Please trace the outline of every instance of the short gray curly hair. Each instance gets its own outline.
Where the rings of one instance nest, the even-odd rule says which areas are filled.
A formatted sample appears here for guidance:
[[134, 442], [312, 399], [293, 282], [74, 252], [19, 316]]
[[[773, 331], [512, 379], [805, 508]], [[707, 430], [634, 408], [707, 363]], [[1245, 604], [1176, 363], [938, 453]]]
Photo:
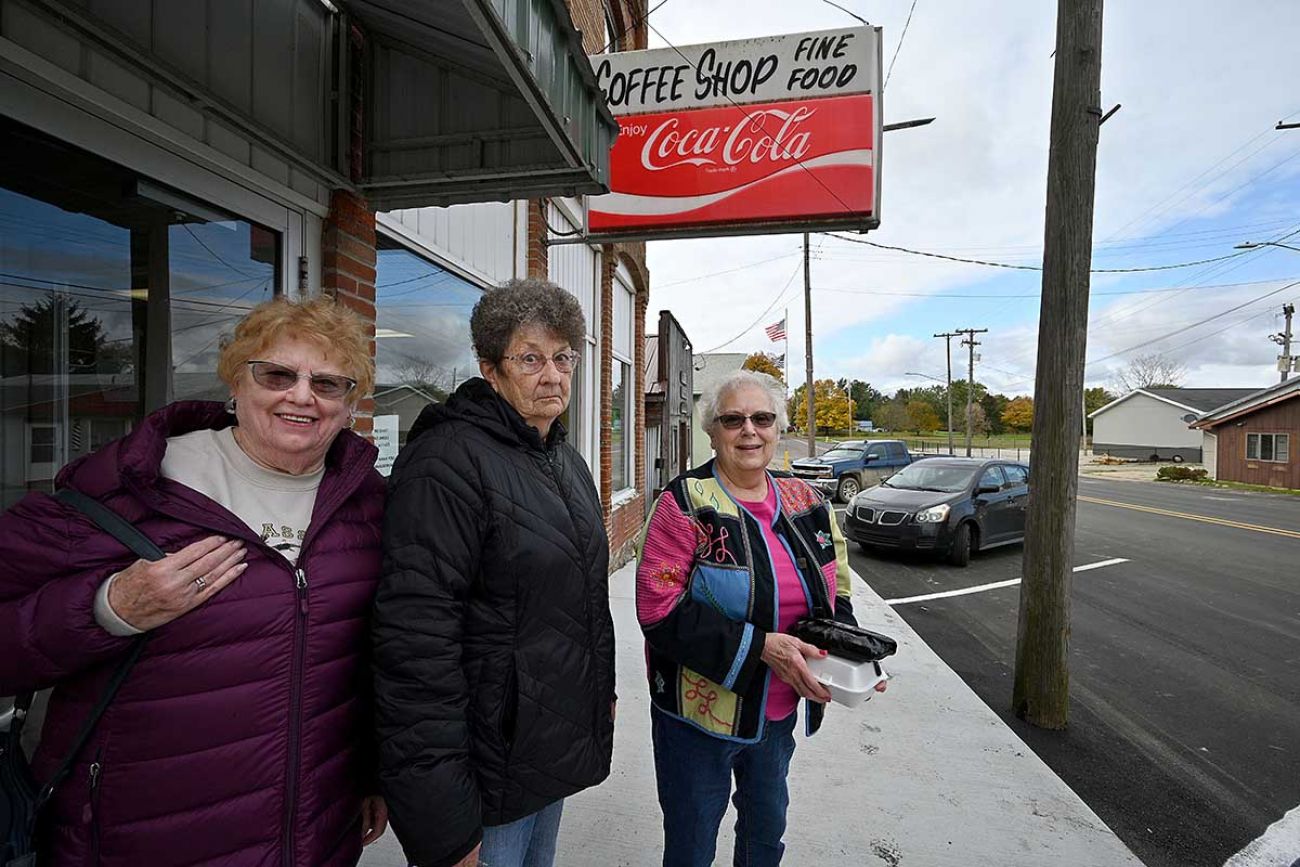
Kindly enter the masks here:
[[777, 415], [776, 424], [779, 431], [784, 431], [788, 425], [788, 416], [785, 397], [785, 387], [780, 381], [768, 374], [742, 369], [734, 372], [707, 387], [702, 394], [698, 409], [702, 429], [711, 436], [718, 426], [717, 419], [721, 402], [728, 394], [742, 387], [751, 386], [759, 388], [766, 394], [771, 405], [771, 411]]
[[572, 294], [551, 282], [531, 278], [509, 280], [496, 287], [487, 289], [474, 307], [470, 319], [471, 338], [476, 357], [495, 365], [500, 363], [516, 330], [527, 323], [539, 325], [566, 340], [573, 350], [585, 349], [586, 324], [580, 304]]

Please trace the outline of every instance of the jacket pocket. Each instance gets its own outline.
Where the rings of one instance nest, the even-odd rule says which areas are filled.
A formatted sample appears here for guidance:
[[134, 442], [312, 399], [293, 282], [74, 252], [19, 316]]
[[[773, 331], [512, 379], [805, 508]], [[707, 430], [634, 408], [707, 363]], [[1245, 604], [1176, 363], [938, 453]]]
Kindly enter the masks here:
[[91, 867], [100, 863], [100, 795], [103, 771], [101, 760], [101, 752], [97, 751], [96, 755], [88, 769], [88, 779], [89, 793], [87, 805], [87, 819], [88, 829], [87, 864]]
[[503, 688], [502, 707], [500, 733], [507, 757], [514, 745], [518, 719], [518, 688], [516, 662], [512, 657]]

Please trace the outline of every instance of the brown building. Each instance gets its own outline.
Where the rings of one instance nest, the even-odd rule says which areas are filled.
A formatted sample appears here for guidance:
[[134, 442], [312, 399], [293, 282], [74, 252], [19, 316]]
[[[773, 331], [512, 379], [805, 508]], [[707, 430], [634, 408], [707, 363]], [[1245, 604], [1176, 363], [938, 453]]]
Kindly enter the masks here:
[[1296, 454], [1300, 445], [1300, 377], [1295, 377], [1222, 406], [1202, 416], [1190, 426], [1203, 430], [1205, 464], [1212, 478], [1281, 488], [1300, 489], [1300, 457]]

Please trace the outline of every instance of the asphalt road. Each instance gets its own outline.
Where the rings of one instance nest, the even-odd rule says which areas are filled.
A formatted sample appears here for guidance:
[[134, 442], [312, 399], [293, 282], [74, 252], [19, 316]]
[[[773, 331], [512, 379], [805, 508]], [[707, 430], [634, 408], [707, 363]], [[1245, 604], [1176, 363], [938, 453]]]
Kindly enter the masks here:
[[[1068, 731], [1045, 733], [1010, 716], [1019, 586], [894, 606], [928, 643], [1098, 814], [1149, 867], [1219, 867], [1300, 802], [1300, 498], [1134, 482], [1103, 481], [1081, 478], [1075, 550], [1075, 567], [1121, 558], [1129, 561], [1074, 573], [1071, 595], [1071, 711]], [[851, 565], [888, 601], [1019, 578], [1021, 546], [993, 549], [962, 570], [919, 557], [862, 551], [852, 544]]]

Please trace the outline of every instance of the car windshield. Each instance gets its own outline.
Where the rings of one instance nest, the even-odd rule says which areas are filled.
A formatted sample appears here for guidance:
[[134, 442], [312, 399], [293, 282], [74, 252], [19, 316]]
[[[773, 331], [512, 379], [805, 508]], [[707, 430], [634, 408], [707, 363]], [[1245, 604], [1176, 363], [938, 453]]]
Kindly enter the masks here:
[[862, 451], [861, 447], [852, 447], [836, 446], [829, 451], [821, 455], [822, 458], [833, 460], [846, 459], [855, 459], [861, 457]]
[[948, 466], [926, 462], [920, 462], [909, 466], [892, 476], [884, 483], [887, 487], [904, 489], [954, 493], [966, 490], [974, 479], [978, 467]]

